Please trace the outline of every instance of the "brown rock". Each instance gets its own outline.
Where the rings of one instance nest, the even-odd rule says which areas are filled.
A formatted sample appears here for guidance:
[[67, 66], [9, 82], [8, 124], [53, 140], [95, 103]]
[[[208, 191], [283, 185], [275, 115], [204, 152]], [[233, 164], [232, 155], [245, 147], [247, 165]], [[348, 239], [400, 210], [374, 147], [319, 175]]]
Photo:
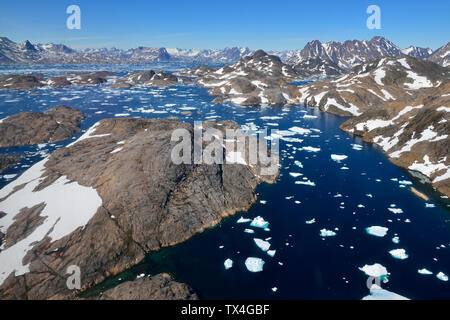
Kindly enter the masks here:
[[12, 156], [8, 154], [0, 154], [0, 173], [19, 162], [20, 159], [18, 157]]
[[0, 147], [4, 148], [8, 147], [28, 145], [49, 142], [57, 142], [69, 139], [80, 132], [81, 121], [85, 116], [78, 110], [64, 106], [59, 106], [48, 110], [43, 113], [37, 112], [26, 112], [13, 115], [3, 120], [0, 124]]
[[181, 283], [175, 282], [171, 276], [163, 273], [152, 277], [146, 277], [123, 283], [114, 288], [108, 290], [102, 293], [97, 299], [102, 300], [198, 300], [197, 296], [191, 288], [185, 284]]

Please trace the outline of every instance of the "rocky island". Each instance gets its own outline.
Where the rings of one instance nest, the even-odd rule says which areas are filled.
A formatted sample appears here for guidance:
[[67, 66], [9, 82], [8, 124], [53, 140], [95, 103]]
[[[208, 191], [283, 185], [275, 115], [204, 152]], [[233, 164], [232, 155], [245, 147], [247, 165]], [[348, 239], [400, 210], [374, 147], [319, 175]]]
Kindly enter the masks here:
[[[257, 198], [253, 191], [260, 182], [273, 182], [277, 175], [261, 176], [262, 165], [251, 166], [241, 162], [227, 165], [185, 164], [175, 165], [171, 160], [171, 151], [175, 144], [170, 139], [173, 131], [181, 128], [193, 133], [193, 126], [187, 123], [158, 119], [121, 118], [101, 120], [84, 133], [77, 141], [52, 153], [49, 157], [36, 164], [0, 191], [0, 231], [5, 235], [0, 253], [0, 260], [4, 262], [0, 266], [0, 299], [58, 299], [73, 298], [86, 289], [138, 263], [147, 253], [185, 241], [195, 234], [219, 223], [221, 219], [238, 211], [247, 210]], [[67, 271], [70, 266], [77, 266], [82, 270], [81, 290], [69, 290], [66, 285]], [[203, 129], [213, 128], [222, 131], [228, 128], [238, 129], [237, 123], [229, 121], [203, 123]], [[225, 150], [225, 156], [232, 150]]]
[[53, 143], [63, 141], [72, 137], [81, 131], [81, 121], [85, 116], [78, 110], [65, 106], [58, 106], [42, 112], [26, 112], [15, 114], [0, 121], [0, 148], [5, 148], [17, 146], [31, 145], [50, 142]]

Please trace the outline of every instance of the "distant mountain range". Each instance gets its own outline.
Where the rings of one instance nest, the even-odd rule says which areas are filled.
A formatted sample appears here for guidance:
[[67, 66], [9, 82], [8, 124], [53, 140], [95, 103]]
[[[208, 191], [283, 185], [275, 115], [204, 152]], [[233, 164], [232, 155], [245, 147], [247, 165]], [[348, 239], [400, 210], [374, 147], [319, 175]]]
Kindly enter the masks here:
[[[163, 62], [196, 62], [205, 64], [212, 63], [233, 63], [254, 52], [248, 48], [237, 47], [212, 50], [140, 47], [126, 50], [110, 48], [76, 50], [62, 44], [33, 44], [28, 41], [17, 43], [5, 37], [0, 37], [0, 64], [97, 64]], [[293, 65], [303, 64], [310, 60], [317, 64], [318, 58], [334, 69], [348, 70], [358, 65], [383, 56], [395, 56], [406, 55], [435, 62], [445, 67], [450, 66], [450, 42], [434, 52], [429, 48], [423, 48], [412, 46], [404, 50], [383, 37], [375, 37], [370, 40], [356, 40], [341, 42], [334, 41], [325, 43], [315, 40], [310, 42], [301, 50], [279, 51], [269, 51], [268, 53], [279, 56], [283, 62]]]

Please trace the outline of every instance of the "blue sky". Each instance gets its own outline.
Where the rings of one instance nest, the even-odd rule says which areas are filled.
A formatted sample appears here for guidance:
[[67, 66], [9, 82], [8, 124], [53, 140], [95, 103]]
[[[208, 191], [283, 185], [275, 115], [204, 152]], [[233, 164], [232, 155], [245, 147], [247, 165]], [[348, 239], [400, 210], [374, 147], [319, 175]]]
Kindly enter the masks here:
[[[427, 1], [405, 0], [373, 1], [355, 0], [332, 1], [322, 0], [260, 1], [246, 0], [187, 0], [179, 1], [143, 0], [139, 1], [99, 0], [41, 0], [37, 1], [23, 0], [0, 0], [0, 35], [8, 37], [14, 41], [30, 40], [34, 43], [63, 43], [75, 48], [94, 47], [109, 47], [128, 48], [140, 46], [192, 48], [222, 48], [228, 46], [246, 46], [252, 49], [278, 50], [293, 49], [301, 49], [308, 41], [317, 39], [323, 42], [332, 40], [341, 41], [352, 39], [370, 39], [378, 34], [386, 37], [401, 47], [406, 47], [412, 44], [435, 49], [450, 41], [450, 0], [431, 0]], [[70, 30], [66, 28], [66, 8], [72, 4], [80, 5], [81, 11], [81, 30]], [[369, 30], [366, 26], [367, 15], [366, 10], [371, 3], [381, 7], [381, 30]]]

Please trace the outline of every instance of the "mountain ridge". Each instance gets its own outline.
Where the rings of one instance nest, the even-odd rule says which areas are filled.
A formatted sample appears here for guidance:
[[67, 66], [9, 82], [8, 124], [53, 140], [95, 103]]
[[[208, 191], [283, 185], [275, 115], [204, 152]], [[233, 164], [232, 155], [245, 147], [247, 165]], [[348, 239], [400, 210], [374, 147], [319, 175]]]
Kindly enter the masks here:
[[[246, 47], [228, 47], [221, 49], [190, 49], [149, 47], [141, 46], [129, 49], [107, 48], [100, 48], [96, 49], [90, 48], [78, 50], [63, 44], [33, 44], [27, 40], [21, 43], [15, 42], [5, 37], [0, 37], [0, 64], [93, 64], [100, 63], [107, 64], [130, 63], [167, 62], [223, 63], [233, 63], [250, 54], [257, 52]], [[429, 59], [443, 66], [450, 66], [450, 55], [449, 44], [443, 46], [434, 53], [432, 49], [413, 46], [403, 49], [383, 37], [377, 36], [369, 40], [348, 40], [343, 42], [333, 41], [323, 43], [318, 40], [313, 40], [307, 43], [302, 50], [266, 51], [270, 54], [279, 56], [284, 63], [294, 65], [303, 63], [308, 60], [319, 58], [344, 70], [349, 70], [359, 64], [364, 63], [382, 56], [399, 56], [404, 54], [422, 59]], [[435, 54], [441, 49], [441, 55]], [[446, 54], [442, 55], [443, 50]]]

